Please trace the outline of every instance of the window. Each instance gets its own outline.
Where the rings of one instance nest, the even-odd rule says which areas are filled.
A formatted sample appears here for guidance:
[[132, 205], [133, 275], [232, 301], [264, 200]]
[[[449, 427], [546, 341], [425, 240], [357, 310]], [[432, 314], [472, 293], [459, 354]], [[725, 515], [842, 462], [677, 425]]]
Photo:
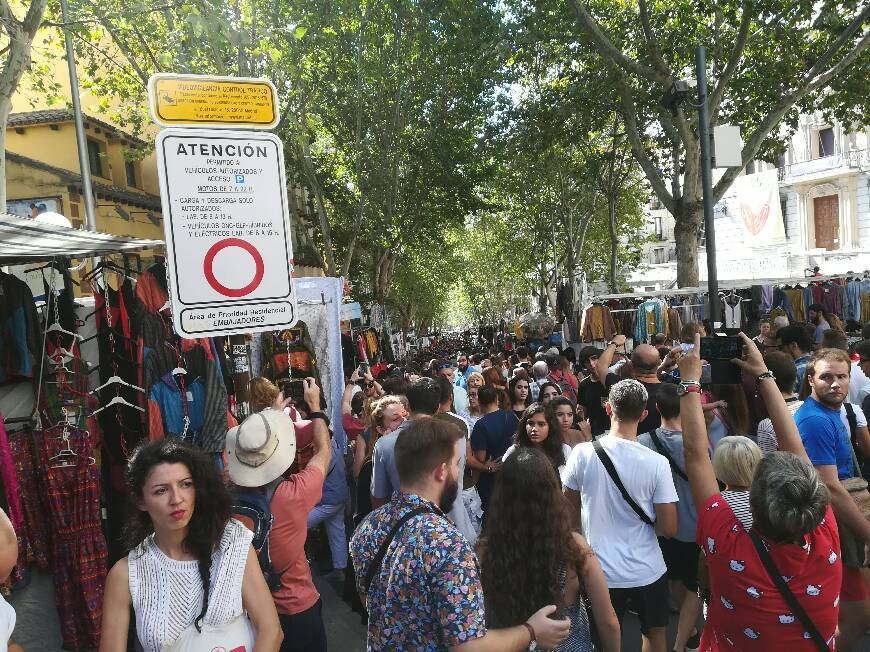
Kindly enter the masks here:
[[87, 145], [89, 165], [91, 174], [102, 177], [104, 177], [102, 163], [101, 148], [100, 143], [94, 140], [87, 139]]
[[787, 203], [788, 203], [786, 195], [780, 195], [780, 200], [781, 214], [783, 225], [785, 237], [787, 240], [789, 235], [788, 229], [787, 208]]
[[657, 248], [653, 250], [653, 264], [661, 264], [666, 262], [665, 252], [665, 248]]
[[827, 127], [819, 130], [818, 135], [818, 147], [819, 157], [833, 156], [836, 152], [835, 151], [834, 132], [832, 127]]
[[137, 183], [136, 170], [136, 163], [133, 161], [125, 161], [125, 168], [127, 185], [131, 187], [138, 187]]
[[655, 234], [658, 240], [664, 240], [663, 220], [662, 216], [654, 216], [655, 230]]

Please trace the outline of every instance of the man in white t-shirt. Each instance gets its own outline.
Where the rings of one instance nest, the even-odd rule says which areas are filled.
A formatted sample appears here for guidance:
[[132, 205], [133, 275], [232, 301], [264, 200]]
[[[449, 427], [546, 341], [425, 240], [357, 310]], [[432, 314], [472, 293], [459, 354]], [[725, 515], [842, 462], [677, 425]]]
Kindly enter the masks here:
[[[636, 611], [640, 619], [645, 652], [666, 652], [666, 629], [669, 619], [669, 597], [665, 563], [656, 536], [674, 537], [677, 531], [677, 495], [668, 461], [665, 457], [637, 442], [637, 426], [647, 415], [648, 394], [643, 385], [635, 380], [622, 380], [611, 387], [605, 409], [611, 420], [610, 433], [598, 439], [602, 453], [597, 452], [593, 442], [578, 444], [573, 450], [562, 475], [565, 495], [572, 513], [572, 523], [580, 524], [603, 569], [616, 615], [621, 619], [627, 608]], [[605, 453], [628, 494], [653, 526], [641, 518], [624, 498], [599, 457]]]

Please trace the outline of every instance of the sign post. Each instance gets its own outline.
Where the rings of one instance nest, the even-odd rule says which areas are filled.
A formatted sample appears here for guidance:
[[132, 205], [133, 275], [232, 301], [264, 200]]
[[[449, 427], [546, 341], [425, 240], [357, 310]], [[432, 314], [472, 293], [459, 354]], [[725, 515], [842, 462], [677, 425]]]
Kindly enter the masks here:
[[156, 146], [166, 242], [170, 297], [174, 328], [180, 336], [190, 338], [257, 332], [285, 328], [296, 323], [296, 300], [291, 275], [292, 249], [282, 143], [274, 134], [250, 131], [207, 130], [199, 129], [166, 129], [157, 136]]
[[155, 139], [167, 254], [167, 273], [174, 330], [183, 337], [192, 338], [250, 333], [287, 328], [296, 323], [296, 297], [292, 279], [292, 247], [282, 142], [276, 135], [263, 131], [277, 126], [279, 119], [276, 88], [269, 80], [160, 73], [150, 77], [148, 87], [152, 120], [165, 128]]
[[241, 129], [270, 129], [276, 126], [279, 120], [276, 89], [270, 81], [261, 79], [159, 73], [149, 78], [150, 111], [154, 122], [165, 127], [180, 126]]

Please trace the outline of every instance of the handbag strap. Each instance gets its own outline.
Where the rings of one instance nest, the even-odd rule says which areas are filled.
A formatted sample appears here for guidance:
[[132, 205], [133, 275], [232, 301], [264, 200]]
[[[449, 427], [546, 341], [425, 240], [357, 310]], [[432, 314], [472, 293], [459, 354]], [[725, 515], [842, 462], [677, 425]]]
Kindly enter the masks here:
[[852, 404], [848, 402], [844, 402], [844, 406], [850, 430], [850, 447], [854, 469], [853, 470], [853, 476], [859, 478], [863, 477], [861, 466], [858, 459], [856, 450], [857, 444], [857, 418], [853, 408]]
[[398, 519], [388, 534], [368, 568], [364, 579], [363, 586], [365, 593], [368, 593], [369, 588], [375, 574], [379, 571], [385, 556], [390, 545], [399, 531], [404, 525], [408, 521], [419, 514], [432, 511], [429, 507], [424, 505], [411, 510]]
[[624, 500], [645, 524], [653, 526], [653, 521], [632, 498], [622, 482], [610, 458], [601, 445], [599, 440], [592, 441], [594, 449], [599, 459], [610, 477], [620, 492]]
[[769, 576], [789, 606], [793, 613], [800, 621], [813, 640], [820, 652], [829, 652], [829, 647], [822, 636], [815, 624], [810, 618], [785, 581], [761, 538], [754, 530], [750, 530], [749, 535], [764, 566]]
[[684, 480], [688, 481], [687, 474], [678, 466], [659, 439], [655, 430], [649, 432], [649, 434], [658, 452], [667, 459], [674, 473], [675, 473]]

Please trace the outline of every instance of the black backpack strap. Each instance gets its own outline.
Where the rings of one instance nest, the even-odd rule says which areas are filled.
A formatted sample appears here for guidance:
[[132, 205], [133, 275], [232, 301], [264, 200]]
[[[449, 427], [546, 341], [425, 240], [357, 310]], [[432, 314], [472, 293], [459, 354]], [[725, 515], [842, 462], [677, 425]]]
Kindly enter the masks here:
[[595, 439], [593, 443], [594, 450], [611, 479], [621, 493], [622, 497], [643, 522], [653, 527], [653, 521], [633, 499], [628, 493], [617, 472], [611, 460], [601, 445], [599, 440]]
[[845, 408], [848, 424], [849, 422], [850, 438], [853, 447], [857, 446], [857, 418], [852, 404], [848, 402], [844, 402], [843, 404]]
[[785, 581], [761, 538], [754, 530], [750, 530], [749, 535], [764, 566], [769, 576], [789, 606], [792, 611], [793, 615], [797, 617], [813, 641], [820, 652], [829, 652], [829, 647], [819, 631]]
[[687, 475], [676, 463], [667, 450], [662, 444], [655, 431], [650, 431], [649, 434], [655, 447], [660, 454], [666, 458], [670, 465], [673, 472], [686, 481], [688, 481]]
[[364, 592], [367, 593], [370, 585], [375, 575], [380, 569], [384, 558], [390, 545], [397, 534], [407, 521], [420, 514], [426, 512], [432, 512], [428, 506], [421, 506], [411, 510], [398, 519], [384, 540], [380, 548], [370, 564], [365, 576], [363, 583]]

